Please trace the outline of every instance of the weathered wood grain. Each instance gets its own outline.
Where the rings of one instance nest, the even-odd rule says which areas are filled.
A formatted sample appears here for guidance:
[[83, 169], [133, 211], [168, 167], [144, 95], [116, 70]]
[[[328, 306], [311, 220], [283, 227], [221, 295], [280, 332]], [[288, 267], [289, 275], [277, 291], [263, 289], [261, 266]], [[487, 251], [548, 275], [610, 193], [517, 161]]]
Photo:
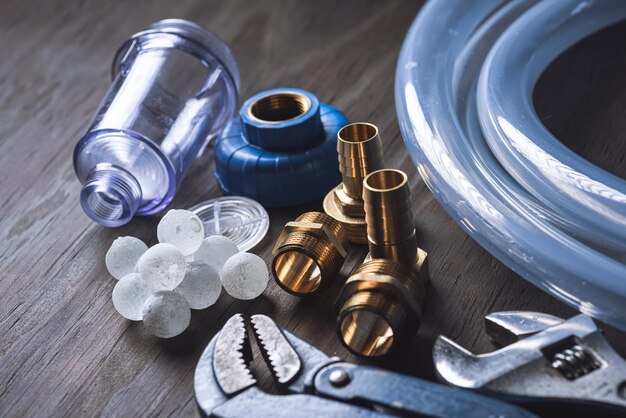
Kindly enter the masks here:
[[[493, 310], [530, 309], [568, 316], [575, 312], [519, 278], [467, 237], [437, 204], [413, 168], [404, 147], [395, 118], [393, 80], [396, 58], [404, 35], [421, 3], [408, 1], [245, 1], [155, 0], [100, 2], [94, 0], [44, 1], [3, 0], [0, 4], [0, 265], [0, 416], [93, 416], [196, 415], [192, 389], [194, 367], [204, 346], [229, 316], [240, 311], [271, 314], [277, 322], [331, 354], [354, 360], [335, 339], [332, 305], [341, 281], [311, 300], [301, 300], [285, 293], [272, 283], [263, 297], [246, 304], [224, 295], [215, 307], [193, 314], [190, 330], [172, 340], [161, 340], [147, 335], [141, 324], [127, 322], [114, 311], [110, 297], [115, 282], [107, 275], [103, 260], [108, 246], [118, 235], [134, 235], [153, 245], [158, 217], [138, 219], [120, 229], [105, 229], [90, 222], [78, 204], [79, 185], [72, 170], [71, 152], [109, 85], [109, 70], [113, 52], [126, 37], [154, 21], [168, 17], [187, 17], [219, 33], [233, 48], [242, 71], [242, 99], [264, 89], [292, 85], [313, 91], [321, 100], [344, 110], [351, 121], [366, 120], [379, 125], [390, 165], [406, 170], [411, 178], [421, 246], [430, 252], [432, 282], [425, 322], [410, 347], [383, 365], [425, 378], [433, 378], [430, 350], [434, 336], [443, 333], [478, 351], [492, 348], [482, 330], [482, 316]], [[602, 48], [587, 47], [576, 49], [549, 71], [537, 94], [538, 108], [549, 121], [548, 126], [566, 138], [568, 145], [624, 176], [622, 128], [625, 94], [623, 28], [601, 37]], [[171, 207], [185, 207], [220, 194], [212, 175], [214, 167], [210, 151], [193, 168]], [[271, 211], [270, 235], [253, 251], [268, 260], [270, 248], [282, 225], [303, 211], [320, 205]], [[604, 59], [611, 82], [606, 85], [606, 77], [589, 77], [584, 71], [598, 71], [594, 67], [578, 65]], [[607, 328], [609, 339], [625, 354], [624, 335]], [[344, 276], [355, 266], [363, 252], [356, 252], [343, 269]], [[619, 157], [610, 160], [607, 150], [620, 150]], [[566, 93], [568, 107], [561, 106]]]

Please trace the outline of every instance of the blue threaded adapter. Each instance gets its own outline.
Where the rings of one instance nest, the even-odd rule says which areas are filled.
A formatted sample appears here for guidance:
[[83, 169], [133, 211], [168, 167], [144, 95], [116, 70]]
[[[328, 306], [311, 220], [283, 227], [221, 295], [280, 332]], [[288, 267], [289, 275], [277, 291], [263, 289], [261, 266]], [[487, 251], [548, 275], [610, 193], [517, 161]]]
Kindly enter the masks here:
[[336, 149], [337, 132], [349, 122], [340, 111], [319, 101], [315, 95], [307, 91], [293, 88], [278, 88], [259, 93], [249, 99], [243, 104], [238, 118], [233, 118], [222, 131], [215, 144], [216, 168], [216, 177], [224, 194], [245, 196], [253, 199], [268, 207], [287, 207], [322, 199], [328, 191], [341, 182]]

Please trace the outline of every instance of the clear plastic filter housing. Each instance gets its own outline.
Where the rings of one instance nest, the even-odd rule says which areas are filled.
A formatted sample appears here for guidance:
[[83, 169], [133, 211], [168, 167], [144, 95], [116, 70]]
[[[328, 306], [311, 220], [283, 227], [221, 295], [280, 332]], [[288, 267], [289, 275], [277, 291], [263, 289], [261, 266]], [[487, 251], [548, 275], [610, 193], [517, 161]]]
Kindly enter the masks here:
[[111, 227], [120, 226], [130, 221], [135, 214], [146, 215], [157, 213], [170, 203], [193, 160], [201, 154], [211, 138], [215, 136], [236, 111], [239, 86], [239, 73], [233, 54], [223, 41], [206, 29], [186, 20], [170, 19], [157, 22], [128, 39], [117, 52], [113, 65], [113, 82], [85, 135], [81, 138], [74, 151], [74, 165], [77, 176], [83, 185], [80, 197], [81, 204], [86, 214], [97, 223]]
[[626, 183], [581, 158], [568, 149], [543, 126], [532, 105], [532, 90], [541, 73], [558, 55], [579, 40], [626, 17], [626, 3], [620, 0], [433, 0], [425, 5], [408, 32], [398, 61], [395, 86], [397, 112], [405, 142], [419, 173], [444, 208], [477, 242], [526, 279], [585, 313], [626, 330], [626, 259], [624, 255], [626, 231]]

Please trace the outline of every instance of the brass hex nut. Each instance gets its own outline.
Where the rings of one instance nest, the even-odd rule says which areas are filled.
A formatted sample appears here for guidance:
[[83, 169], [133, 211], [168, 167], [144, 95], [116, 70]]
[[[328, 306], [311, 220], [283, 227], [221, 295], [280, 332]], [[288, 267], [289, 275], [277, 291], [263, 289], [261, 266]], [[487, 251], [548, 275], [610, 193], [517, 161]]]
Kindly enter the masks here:
[[290, 221], [285, 226], [281, 232], [272, 252], [276, 252], [284, 240], [287, 235], [293, 232], [303, 232], [325, 241], [332, 246], [345, 258], [347, 254], [347, 247], [344, 241], [330, 231], [329, 227], [321, 223], [296, 221]]
[[301, 296], [307, 295], [317, 292], [322, 286], [331, 281], [337, 276], [347, 255], [348, 238], [345, 230], [341, 224], [330, 216], [320, 212], [308, 212], [285, 225], [272, 251], [272, 258], [271, 265], [272, 273], [278, 285], [289, 293]]
[[[352, 204], [347, 201], [351, 198], [343, 192], [343, 186], [341, 183], [327, 194], [323, 202], [324, 212], [343, 225], [348, 237], [349, 241], [356, 244], [367, 244], [367, 226], [365, 220], [363, 206], [363, 202], [356, 203], [357, 201], [353, 199], [354, 205], [351, 206], [352, 210], [345, 209]], [[351, 215], [347, 212], [354, 213], [360, 213], [360, 215]], [[340, 200], [340, 196], [345, 197], [345, 201]]]
[[353, 217], [365, 217], [364, 205], [364, 201], [361, 199], [355, 199], [350, 196], [345, 192], [343, 184], [342, 184], [333, 189], [333, 190], [338, 206], [342, 213], [345, 215]]
[[[422, 283], [422, 278], [418, 275], [416, 271], [391, 260], [379, 259], [367, 261], [351, 276], [347, 280], [336, 303], [339, 305], [349, 298], [352, 294], [362, 291], [377, 291], [385, 294], [390, 298], [397, 298], [421, 321], [423, 310], [423, 303], [425, 299], [426, 289], [426, 283]], [[389, 268], [393, 264], [398, 264], [393, 266], [393, 270]]]
[[[418, 247], [416, 257], [417, 260], [415, 264], [411, 266], [406, 266], [411, 268], [419, 277], [419, 281], [422, 285], [426, 285], [430, 280], [429, 263], [429, 257], [427, 252]], [[371, 253], [368, 253], [364, 259], [364, 263], [373, 260]]]

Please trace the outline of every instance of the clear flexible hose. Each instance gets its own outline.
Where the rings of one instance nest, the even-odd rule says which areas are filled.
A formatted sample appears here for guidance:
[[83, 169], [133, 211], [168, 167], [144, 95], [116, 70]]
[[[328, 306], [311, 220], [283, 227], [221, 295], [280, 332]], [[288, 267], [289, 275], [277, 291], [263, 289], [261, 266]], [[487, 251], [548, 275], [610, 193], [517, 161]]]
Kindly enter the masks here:
[[591, 1], [568, 0], [564, 1], [543, 1], [519, 18], [505, 31], [491, 50], [482, 68], [478, 90], [478, 114], [489, 146], [508, 173], [543, 204], [562, 214], [573, 224], [585, 225], [585, 238], [603, 250], [609, 250], [617, 258], [626, 262], [626, 182], [590, 163], [559, 142], [539, 120], [532, 103], [532, 90], [542, 72], [560, 53], [579, 40], [604, 27], [626, 18], [626, 4], [621, 0], [601, 0]]
[[[426, 4], [407, 34], [400, 56], [396, 73], [396, 105], [403, 136], [418, 170], [439, 201], [455, 220], [476, 240], [499, 259], [528, 280], [586, 313], [626, 330], [626, 266], [622, 250], [626, 245], [617, 228], [612, 228], [597, 214], [593, 220], [585, 219], [585, 210], [604, 213], [592, 203], [569, 211], [562, 208], [581, 198], [557, 183], [541, 188], [559, 168], [554, 166], [547, 170], [544, 163], [534, 160], [520, 150], [517, 131], [522, 132], [529, 126], [535, 127], [525, 146], [559, 145], [561, 151], [574, 155], [558, 142], [541, 124], [532, 107], [531, 96], [533, 87], [540, 74], [559, 53], [581, 38], [624, 17], [618, 13], [607, 14], [602, 1], [562, 0], [539, 1], [535, 0], [434, 0]], [[613, 223], [625, 222], [626, 213], [610, 205]], [[609, 174], [602, 172], [603, 176], [593, 177], [605, 187], [620, 191], [616, 185], [606, 181]], [[543, 19], [545, 28], [538, 28], [528, 21], [554, 12], [552, 19]], [[515, 63], [522, 64], [512, 83], [506, 70]], [[579, 158], [580, 167], [569, 165], [570, 169], [588, 170], [591, 164]], [[494, 95], [490, 91], [500, 82], [507, 90]], [[534, 161], [533, 187], [525, 180]], [[608, 0], [614, 8], [625, 9], [626, 3]], [[523, 99], [526, 113], [520, 117], [519, 107]], [[599, 227], [613, 230], [610, 235], [604, 234]], [[606, 194], [597, 193], [608, 205]], [[542, 34], [524, 32], [541, 29]], [[524, 165], [517, 161], [525, 156]], [[524, 124], [532, 119], [536, 124]]]

